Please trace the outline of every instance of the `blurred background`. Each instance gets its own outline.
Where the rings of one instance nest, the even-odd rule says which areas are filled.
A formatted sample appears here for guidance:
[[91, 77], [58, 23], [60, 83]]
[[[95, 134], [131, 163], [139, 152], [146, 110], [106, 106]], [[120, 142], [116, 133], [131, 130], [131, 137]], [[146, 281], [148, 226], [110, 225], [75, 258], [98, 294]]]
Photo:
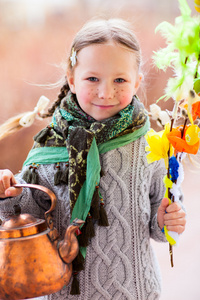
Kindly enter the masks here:
[[[142, 0], [138, 1], [134, 0], [38, 0], [0, 0], [0, 124], [18, 113], [33, 110], [40, 96], [44, 95], [54, 103], [60, 88], [47, 88], [47, 85], [57, 82], [64, 74], [60, 63], [66, 62], [71, 41], [74, 35], [87, 20], [97, 16], [109, 18], [116, 17], [124, 18], [132, 23], [141, 45], [143, 56], [143, 70], [145, 77], [144, 85], [146, 97], [143, 98], [145, 92], [140, 92], [140, 96], [144, 101], [147, 108], [159, 98], [162, 94], [171, 71], [160, 72], [153, 66], [151, 57], [154, 51], [165, 45], [165, 41], [160, 37], [159, 33], [155, 34], [155, 29], [158, 24], [163, 21], [174, 23], [174, 18], [180, 14], [178, 0]], [[200, 300], [199, 286], [200, 270], [200, 261], [199, 257], [200, 249], [200, 220], [199, 216], [200, 204], [197, 187], [199, 175], [199, 169], [186, 165], [183, 187], [188, 222], [186, 230], [180, 241], [180, 245], [174, 251], [174, 268], [170, 267], [168, 251], [168, 244], [153, 243], [156, 252], [160, 262], [163, 281], [163, 292], [161, 300]], [[36, 121], [34, 125], [0, 141], [0, 169], [6, 168], [10, 169], [15, 173], [19, 171], [33, 143], [33, 136], [51, 120]], [[161, 103], [162, 107], [170, 110], [173, 104], [169, 101]], [[197, 14], [194, 8], [194, 0], [188, 0], [188, 4], [192, 10], [192, 14]]]

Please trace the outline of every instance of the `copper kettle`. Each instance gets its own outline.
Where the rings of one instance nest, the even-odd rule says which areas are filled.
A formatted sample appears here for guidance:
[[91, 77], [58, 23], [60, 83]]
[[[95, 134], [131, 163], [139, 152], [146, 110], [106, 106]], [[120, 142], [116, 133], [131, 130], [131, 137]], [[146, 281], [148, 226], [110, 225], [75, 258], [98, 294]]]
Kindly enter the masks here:
[[4, 300], [27, 299], [41, 296], [57, 292], [69, 283], [72, 273], [72, 262], [78, 254], [78, 243], [74, 232], [85, 222], [76, 218], [67, 229], [63, 240], [60, 240], [57, 230], [54, 226], [51, 214], [56, 205], [56, 197], [54, 193], [45, 187], [34, 184], [16, 184], [15, 187], [25, 187], [38, 189], [48, 194], [51, 200], [51, 207], [45, 214], [45, 220], [35, 218], [29, 214], [21, 214], [18, 207], [16, 207], [15, 215], [2, 222], [0, 229], [0, 299]]

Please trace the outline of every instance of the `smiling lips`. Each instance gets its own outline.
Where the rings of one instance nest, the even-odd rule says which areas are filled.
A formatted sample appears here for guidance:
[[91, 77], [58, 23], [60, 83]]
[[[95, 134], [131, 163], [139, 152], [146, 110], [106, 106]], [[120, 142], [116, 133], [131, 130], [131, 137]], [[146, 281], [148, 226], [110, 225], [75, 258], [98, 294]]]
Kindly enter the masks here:
[[102, 109], [106, 109], [114, 107], [116, 105], [104, 105], [92, 104], [95, 106]]

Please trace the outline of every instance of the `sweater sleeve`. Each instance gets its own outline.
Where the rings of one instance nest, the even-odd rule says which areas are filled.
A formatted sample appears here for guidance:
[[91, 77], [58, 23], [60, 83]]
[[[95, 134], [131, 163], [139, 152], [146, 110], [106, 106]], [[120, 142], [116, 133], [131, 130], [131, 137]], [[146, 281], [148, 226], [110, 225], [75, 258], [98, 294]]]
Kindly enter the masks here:
[[[51, 204], [49, 196], [45, 193], [39, 190], [31, 188], [23, 188], [22, 193], [16, 197], [5, 198], [0, 200], [0, 216], [1, 220], [3, 220], [10, 216], [14, 214], [14, 205], [18, 204], [21, 208], [21, 213], [28, 213], [32, 215], [36, 218], [44, 218], [44, 213], [49, 209]], [[37, 170], [39, 180], [38, 184], [46, 187], [52, 190], [53, 183], [54, 165], [40, 165]], [[24, 172], [29, 168], [25, 165], [20, 173], [15, 176], [17, 183], [22, 184], [26, 184], [23, 178]], [[51, 176], [48, 175], [51, 174]], [[50, 181], [49, 179], [50, 176]], [[52, 178], [52, 183], [51, 181]]]
[[[21, 213], [28, 213], [32, 215], [36, 218], [44, 218], [44, 213], [47, 208], [50, 207], [50, 203], [49, 203], [43, 207], [39, 205], [37, 201], [37, 197], [42, 198], [44, 202], [46, 199], [48, 203], [49, 198], [49, 196], [43, 192], [36, 190], [28, 188], [23, 188], [23, 190], [21, 194], [15, 197], [11, 197], [3, 199], [0, 200], [0, 216], [1, 220], [3, 220], [14, 214], [14, 205], [18, 204], [19, 205], [21, 209]], [[26, 184], [26, 183], [23, 179], [23, 175], [27, 168], [28, 167], [23, 167], [22, 172], [16, 175], [15, 176], [17, 183], [22, 184]]]
[[150, 196], [151, 212], [150, 233], [151, 238], [152, 238], [157, 241], [162, 242], [166, 242], [165, 234], [162, 232], [158, 224], [157, 219], [157, 214], [158, 208], [164, 196], [165, 192], [165, 187], [163, 181], [163, 179], [166, 174], [166, 170], [163, 161], [158, 161], [154, 163], [154, 170], [155, 170], [152, 177], [150, 189], [150, 193], [149, 198]]
[[[56, 165], [52, 164], [44, 165], [39, 165], [37, 169], [39, 180], [38, 184], [43, 186], [51, 190], [55, 194], [57, 201], [56, 207], [52, 214], [54, 225], [58, 230], [61, 235], [64, 235], [66, 229], [70, 222], [70, 205], [68, 199], [68, 187], [65, 183], [57, 186], [54, 183], [55, 166]], [[23, 188], [23, 192], [19, 196], [0, 200], [0, 219], [3, 220], [14, 214], [14, 205], [19, 204], [21, 208], [21, 213], [28, 213], [35, 217], [35, 218], [44, 219], [44, 215], [46, 211], [50, 208], [51, 202], [49, 196], [45, 193], [39, 190], [30, 188]], [[15, 176], [18, 183], [26, 183], [23, 179], [23, 175], [27, 168], [28, 167], [23, 167], [22, 172]], [[60, 163], [60, 167], [63, 168], [65, 167], [65, 163]]]

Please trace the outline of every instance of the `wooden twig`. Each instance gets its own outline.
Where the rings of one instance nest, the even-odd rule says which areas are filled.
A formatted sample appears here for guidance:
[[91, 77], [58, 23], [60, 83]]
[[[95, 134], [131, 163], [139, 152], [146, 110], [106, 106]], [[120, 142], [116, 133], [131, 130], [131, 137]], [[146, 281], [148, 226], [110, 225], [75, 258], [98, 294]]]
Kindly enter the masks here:
[[[169, 244], [169, 253], [170, 257], [171, 267], [174, 267], [173, 256], [173, 248], [171, 244]], [[172, 197], [172, 195], [170, 191], [170, 188], [168, 188], [168, 197], [173, 203], [174, 201], [174, 197]], [[174, 121], [174, 117], [171, 121], [170, 132], [172, 131]], [[170, 175], [169, 164], [168, 166], [168, 170], [167, 175], [170, 180]], [[168, 156], [168, 161], [170, 157], [170, 143], [169, 145]]]
[[[169, 244], [169, 253], [170, 257], [171, 267], [174, 267], [173, 256], [173, 249], [172, 245]], [[184, 132], [188, 119], [189, 118], [185, 118], [185, 119], [182, 131], [181, 132], [181, 138], [183, 138]], [[171, 199], [172, 202], [174, 202], [174, 197], [170, 192], [170, 188], [168, 188], [168, 198]], [[171, 124], [170, 131], [172, 131], [174, 120], [173, 118], [171, 121]], [[169, 165], [168, 167], [168, 171], [167, 175], [169, 179], [170, 178]], [[168, 158], [170, 158], [170, 147], [169, 145]]]

